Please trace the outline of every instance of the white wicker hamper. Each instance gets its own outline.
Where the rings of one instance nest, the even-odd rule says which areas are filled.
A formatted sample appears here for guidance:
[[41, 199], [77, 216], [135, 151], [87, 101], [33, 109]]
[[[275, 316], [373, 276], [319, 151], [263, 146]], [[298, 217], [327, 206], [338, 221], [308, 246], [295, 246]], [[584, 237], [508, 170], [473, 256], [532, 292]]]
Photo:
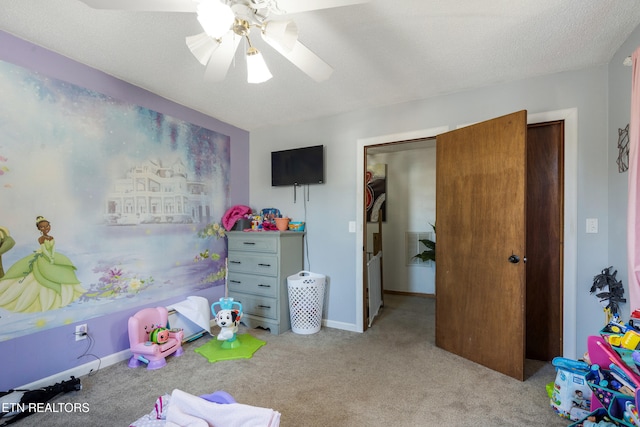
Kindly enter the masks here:
[[301, 271], [298, 273], [287, 277], [291, 327], [293, 332], [299, 334], [312, 334], [318, 332], [321, 328], [326, 276], [319, 274], [306, 271]]

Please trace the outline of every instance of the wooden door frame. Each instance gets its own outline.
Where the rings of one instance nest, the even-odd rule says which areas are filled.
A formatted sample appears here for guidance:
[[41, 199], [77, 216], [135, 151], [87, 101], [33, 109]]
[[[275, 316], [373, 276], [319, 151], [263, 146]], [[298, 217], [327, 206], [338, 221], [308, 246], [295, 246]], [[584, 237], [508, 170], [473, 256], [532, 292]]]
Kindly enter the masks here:
[[[528, 114], [528, 124], [562, 120], [564, 125], [564, 232], [563, 303], [563, 357], [576, 359], [577, 345], [577, 227], [577, 108], [566, 109], [532, 114]], [[364, 332], [366, 327], [365, 292], [366, 285], [363, 272], [364, 254], [364, 227], [365, 223], [364, 186], [364, 166], [366, 162], [366, 146], [416, 139], [430, 138], [451, 130], [446, 126], [409, 132], [359, 139], [357, 141], [356, 178], [357, 195], [356, 200], [356, 274], [356, 331]], [[458, 128], [470, 125], [468, 123], [456, 127]]]

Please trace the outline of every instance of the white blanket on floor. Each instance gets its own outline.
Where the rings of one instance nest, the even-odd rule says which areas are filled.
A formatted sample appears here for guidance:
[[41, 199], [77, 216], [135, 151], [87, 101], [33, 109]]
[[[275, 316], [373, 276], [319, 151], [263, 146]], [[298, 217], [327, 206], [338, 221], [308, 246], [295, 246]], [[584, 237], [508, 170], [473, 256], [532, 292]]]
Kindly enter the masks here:
[[189, 296], [184, 300], [173, 304], [169, 307], [174, 309], [179, 313], [200, 327], [211, 335], [210, 314], [210, 306], [206, 298], [197, 296]]
[[278, 427], [280, 422], [280, 413], [271, 409], [256, 407], [237, 403], [225, 404], [218, 404], [176, 389], [172, 393], [166, 417], [166, 427]]

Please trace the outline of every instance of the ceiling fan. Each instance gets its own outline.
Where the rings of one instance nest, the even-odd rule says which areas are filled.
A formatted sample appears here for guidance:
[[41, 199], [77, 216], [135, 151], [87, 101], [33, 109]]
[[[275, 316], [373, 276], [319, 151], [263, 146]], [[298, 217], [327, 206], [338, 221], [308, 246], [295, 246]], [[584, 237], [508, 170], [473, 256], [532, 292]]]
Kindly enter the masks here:
[[242, 38], [247, 41], [248, 49], [246, 53], [248, 77], [248, 83], [259, 83], [269, 80], [272, 76], [260, 52], [251, 44], [250, 33], [254, 28], [260, 31], [264, 41], [314, 80], [320, 82], [328, 79], [334, 69], [298, 40], [298, 30], [294, 20], [283, 19], [284, 15], [363, 3], [371, 0], [79, 0], [93, 8], [118, 10], [196, 13], [199, 22], [203, 28], [204, 32], [186, 38], [186, 44], [197, 60], [205, 66], [205, 79], [212, 81], [220, 81], [224, 79]]

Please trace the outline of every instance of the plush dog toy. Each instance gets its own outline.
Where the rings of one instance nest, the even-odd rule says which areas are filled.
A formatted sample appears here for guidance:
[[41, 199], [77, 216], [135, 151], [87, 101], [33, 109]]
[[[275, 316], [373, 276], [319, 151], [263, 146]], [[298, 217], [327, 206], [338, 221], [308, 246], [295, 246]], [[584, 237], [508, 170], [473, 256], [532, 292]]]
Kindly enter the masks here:
[[216, 317], [216, 323], [221, 329], [220, 333], [217, 335], [217, 339], [222, 341], [232, 339], [237, 331], [241, 316], [238, 310], [232, 310], [224, 309], [217, 312]]

